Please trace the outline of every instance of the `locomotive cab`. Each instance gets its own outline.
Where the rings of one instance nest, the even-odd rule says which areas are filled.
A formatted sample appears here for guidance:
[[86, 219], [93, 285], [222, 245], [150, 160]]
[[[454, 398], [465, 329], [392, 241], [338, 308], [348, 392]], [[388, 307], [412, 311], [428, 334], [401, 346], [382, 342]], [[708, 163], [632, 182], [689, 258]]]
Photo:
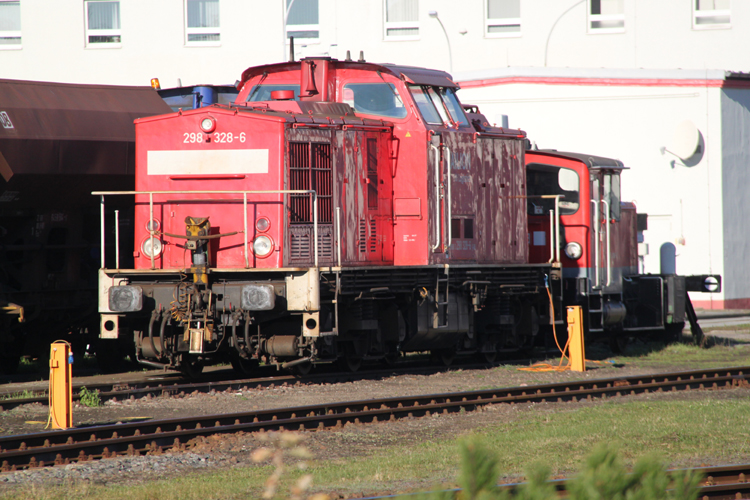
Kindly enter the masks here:
[[563, 269], [563, 296], [565, 304], [583, 306], [586, 331], [589, 339], [609, 341], [615, 350], [620, 350], [631, 336], [649, 335], [664, 339], [673, 339], [682, 331], [687, 317], [694, 332], [700, 332], [687, 291], [716, 291], [703, 286], [706, 276], [687, 277], [670, 274], [638, 275], [638, 224], [635, 204], [621, 201], [620, 188], [621, 173], [626, 169], [620, 161], [597, 156], [549, 150], [527, 150], [526, 155], [526, 172], [528, 188], [527, 209], [529, 220], [529, 262], [559, 261]]

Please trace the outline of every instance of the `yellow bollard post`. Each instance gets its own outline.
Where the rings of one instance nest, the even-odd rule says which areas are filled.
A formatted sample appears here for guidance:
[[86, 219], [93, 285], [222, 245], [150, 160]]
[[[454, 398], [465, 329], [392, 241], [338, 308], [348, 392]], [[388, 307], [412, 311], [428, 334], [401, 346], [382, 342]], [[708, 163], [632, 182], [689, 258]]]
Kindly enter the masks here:
[[51, 426], [55, 429], [66, 429], [72, 427], [72, 373], [73, 355], [70, 344], [64, 341], [57, 341], [51, 344], [50, 360], [49, 393], [50, 402], [49, 406]]
[[584, 328], [582, 309], [580, 306], [569, 306], [567, 309], [567, 318], [569, 341], [569, 353], [572, 371], [584, 372], [586, 370], [585, 363], [585, 351], [583, 334]]

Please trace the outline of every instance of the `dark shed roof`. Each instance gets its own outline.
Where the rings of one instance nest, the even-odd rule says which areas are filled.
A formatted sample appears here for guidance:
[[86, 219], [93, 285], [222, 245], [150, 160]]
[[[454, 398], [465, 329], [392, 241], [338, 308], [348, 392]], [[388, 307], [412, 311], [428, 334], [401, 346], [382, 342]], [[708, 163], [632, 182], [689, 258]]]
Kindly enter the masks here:
[[134, 87], [91, 85], [9, 80], [0, 80], [0, 139], [88, 140], [97, 141], [135, 141], [133, 120], [139, 117], [172, 112], [156, 91], [149, 87]]

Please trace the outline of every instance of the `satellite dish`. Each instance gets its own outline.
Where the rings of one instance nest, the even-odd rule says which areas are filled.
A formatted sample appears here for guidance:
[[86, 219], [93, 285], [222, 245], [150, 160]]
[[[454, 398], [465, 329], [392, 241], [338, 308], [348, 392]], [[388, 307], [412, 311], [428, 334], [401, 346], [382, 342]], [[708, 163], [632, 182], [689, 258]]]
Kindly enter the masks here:
[[667, 149], [675, 155], [684, 160], [691, 158], [696, 152], [698, 148], [700, 139], [700, 133], [695, 125], [691, 121], [687, 120], [679, 124], [675, 130], [671, 146]]

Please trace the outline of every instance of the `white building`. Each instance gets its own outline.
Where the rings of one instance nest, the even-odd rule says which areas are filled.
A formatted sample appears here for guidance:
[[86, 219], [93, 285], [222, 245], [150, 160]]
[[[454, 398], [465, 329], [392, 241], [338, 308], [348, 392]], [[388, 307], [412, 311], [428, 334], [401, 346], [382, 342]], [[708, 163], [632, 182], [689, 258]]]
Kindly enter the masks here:
[[[512, 127], [524, 128], [539, 147], [582, 152], [618, 158], [631, 168], [623, 178], [623, 199], [636, 201], [639, 210], [650, 214], [649, 229], [645, 234], [650, 253], [644, 257], [645, 272], [658, 272], [658, 248], [663, 240], [678, 245], [678, 273], [722, 273], [724, 293], [692, 297], [702, 307], [750, 307], [750, 266], [743, 258], [750, 241], [745, 221], [750, 219], [750, 203], [745, 202], [750, 150], [750, 91], [739, 73], [750, 71], [750, 0], [293, 0], [89, 0], [0, 0], [0, 78], [146, 86], [152, 77], [158, 77], [164, 87], [201, 83], [232, 84], [244, 69], [253, 65], [278, 62], [288, 57], [285, 32], [295, 36], [295, 57], [322, 55], [343, 59], [348, 49], [355, 60], [363, 50], [366, 60], [447, 69], [462, 83], [461, 97], [464, 103], [478, 104], [489, 120], [499, 122], [506, 114]], [[698, 130], [701, 152], [683, 160], [674, 155], [687, 131]]]

